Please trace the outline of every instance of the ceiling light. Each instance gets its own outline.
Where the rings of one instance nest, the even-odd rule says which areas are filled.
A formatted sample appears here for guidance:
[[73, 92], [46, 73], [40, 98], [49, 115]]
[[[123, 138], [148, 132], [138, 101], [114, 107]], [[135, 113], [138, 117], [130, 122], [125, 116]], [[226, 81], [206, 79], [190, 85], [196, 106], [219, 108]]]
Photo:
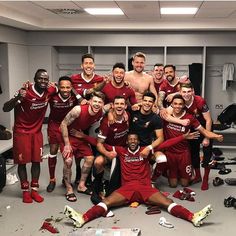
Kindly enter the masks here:
[[196, 13], [198, 9], [199, 8], [189, 8], [187, 7], [183, 8], [178, 7], [174, 8], [161, 8], [161, 14], [196, 14]]
[[84, 10], [90, 14], [93, 15], [124, 15], [123, 11], [119, 8], [85, 8]]

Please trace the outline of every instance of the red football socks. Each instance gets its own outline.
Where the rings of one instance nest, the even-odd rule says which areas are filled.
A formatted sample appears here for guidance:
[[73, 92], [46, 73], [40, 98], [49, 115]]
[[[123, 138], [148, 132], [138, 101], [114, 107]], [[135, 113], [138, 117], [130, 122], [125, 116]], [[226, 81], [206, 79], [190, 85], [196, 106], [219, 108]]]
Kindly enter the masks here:
[[104, 215], [107, 211], [107, 207], [104, 202], [103, 204], [102, 202], [94, 206], [86, 212], [83, 216], [84, 220], [87, 222], [97, 218]]
[[210, 169], [211, 168], [208, 167], [204, 168], [204, 175], [201, 187], [201, 190], [205, 191], [203, 190], [208, 190], [209, 187], [208, 182], [209, 177]]
[[173, 203], [169, 205], [168, 210], [169, 213], [176, 217], [184, 219], [188, 221], [191, 221], [193, 217], [194, 214], [187, 209], [180, 205], [175, 204], [177, 203]]

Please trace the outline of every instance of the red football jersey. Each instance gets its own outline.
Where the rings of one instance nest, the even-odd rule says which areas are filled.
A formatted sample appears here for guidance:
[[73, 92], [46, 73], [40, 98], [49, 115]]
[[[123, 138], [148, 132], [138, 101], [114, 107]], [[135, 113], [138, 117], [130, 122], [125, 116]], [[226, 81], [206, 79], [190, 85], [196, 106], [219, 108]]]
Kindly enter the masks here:
[[35, 89], [34, 84], [31, 84], [26, 92], [26, 96], [22, 99], [21, 103], [16, 106], [15, 109], [15, 119], [14, 130], [15, 132], [30, 133], [36, 133], [40, 131], [41, 131], [42, 125], [47, 108], [48, 102], [51, 97], [58, 91], [55, 87], [50, 87], [40, 95]]
[[[167, 140], [171, 138], [176, 137], [183, 134], [188, 132], [191, 127], [195, 128], [193, 129], [198, 129], [200, 126], [200, 124], [198, 120], [190, 114], [185, 112], [184, 113], [180, 119], [188, 119], [190, 120], [190, 124], [187, 126], [183, 126], [179, 124], [168, 122], [164, 120], [164, 126], [163, 130], [164, 132], [164, 136], [165, 140]], [[172, 146], [168, 148], [168, 151], [175, 153], [180, 153], [184, 150], [188, 149], [189, 147], [188, 140], [185, 139], [179, 143]]]
[[151, 184], [150, 175], [151, 177], [150, 169], [149, 158], [143, 158], [140, 156], [140, 152], [144, 149], [144, 147], [140, 147], [134, 152], [130, 151], [128, 148], [118, 147], [114, 147], [117, 153], [120, 160], [121, 166], [121, 182], [122, 186], [128, 183], [132, 182], [136, 182], [141, 183], [145, 185], [150, 186]]
[[89, 106], [89, 105], [85, 104], [87, 105], [80, 105], [81, 109], [81, 113], [80, 113], [79, 117], [76, 118], [69, 127], [69, 129], [75, 128], [73, 129], [85, 131], [86, 130], [93, 124], [101, 119], [103, 115], [103, 113], [102, 109], [96, 114], [94, 116], [90, 115], [88, 110]]
[[201, 124], [204, 124], [205, 122], [205, 120], [202, 114], [210, 111], [207, 104], [204, 98], [200, 97], [202, 96], [195, 95], [193, 100], [191, 104], [188, 107], [186, 104], [187, 112], [191, 114], [197, 118]]
[[60, 94], [61, 93], [58, 93], [52, 97], [49, 102], [50, 106], [49, 122], [50, 121], [52, 121], [56, 123], [61, 123], [64, 118], [69, 111], [76, 105], [78, 104], [77, 98], [73, 95], [68, 98], [64, 99]]
[[85, 90], [88, 89], [92, 88], [98, 84], [99, 83], [103, 82], [104, 78], [96, 74], [94, 74], [92, 78], [90, 80], [86, 80], [83, 75], [83, 73], [79, 74], [76, 74], [71, 76], [72, 85], [73, 87], [77, 92], [79, 94], [82, 96], [85, 96]]
[[178, 81], [175, 85], [170, 84], [166, 78], [161, 84], [159, 88], [159, 92], [160, 91], [166, 92], [165, 93], [166, 96], [170, 94], [178, 92], [180, 89], [180, 85]]
[[100, 125], [100, 129], [98, 135], [99, 138], [104, 139], [106, 144], [120, 146], [125, 146], [126, 144], [127, 136], [129, 129], [129, 122], [127, 121], [122, 120], [121, 122], [116, 122], [112, 124], [110, 124], [109, 125], [107, 116], [103, 118]]
[[113, 86], [111, 82], [110, 82], [106, 84], [102, 90], [106, 97], [105, 98], [105, 104], [113, 102], [115, 97], [118, 96], [122, 96], [127, 100], [128, 100], [131, 105], [133, 105], [137, 103], [134, 90], [132, 88], [125, 85], [121, 88], [117, 88]]

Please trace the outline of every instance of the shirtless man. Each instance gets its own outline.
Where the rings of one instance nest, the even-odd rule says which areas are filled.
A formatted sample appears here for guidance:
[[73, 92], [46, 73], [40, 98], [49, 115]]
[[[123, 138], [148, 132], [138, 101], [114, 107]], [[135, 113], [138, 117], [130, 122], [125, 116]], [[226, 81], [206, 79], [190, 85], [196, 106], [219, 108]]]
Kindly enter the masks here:
[[143, 95], [145, 91], [149, 90], [153, 93], [154, 93], [157, 99], [157, 95], [156, 90], [154, 86], [154, 82], [152, 76], [148, 75], [144, 70], [146, 58], [145, 54], [142, 53], [142, 52], [138, 52], [134, 54], [132, 63], [133, 67], [133, 70], [128, 72], [126, 72], [125, 79], [127, 81], [131, 84], [130, 85], [135, 91], [136, 98], [138, 103], [142, 101]]

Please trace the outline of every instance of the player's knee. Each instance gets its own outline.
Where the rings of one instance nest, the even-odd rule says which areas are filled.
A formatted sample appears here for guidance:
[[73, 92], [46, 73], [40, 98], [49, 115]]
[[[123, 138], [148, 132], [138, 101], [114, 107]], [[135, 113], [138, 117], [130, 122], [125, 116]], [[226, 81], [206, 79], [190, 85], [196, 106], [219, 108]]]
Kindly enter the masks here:
[[64, 162], [67, 168], [71, 168], [72, 167], [73, 159], [71, 158], [66, 158]]
[[96, 169], [99, 169], [105, 165], [105, 161], [103, 157], [101, 156], [100, 156], [96, 158], [94, 162], [94, 165]]
[[92, 156], [87, 156], [84, 158], [86, 165], [92, 166], [92, 165], [94, 161], [94, 157]]

